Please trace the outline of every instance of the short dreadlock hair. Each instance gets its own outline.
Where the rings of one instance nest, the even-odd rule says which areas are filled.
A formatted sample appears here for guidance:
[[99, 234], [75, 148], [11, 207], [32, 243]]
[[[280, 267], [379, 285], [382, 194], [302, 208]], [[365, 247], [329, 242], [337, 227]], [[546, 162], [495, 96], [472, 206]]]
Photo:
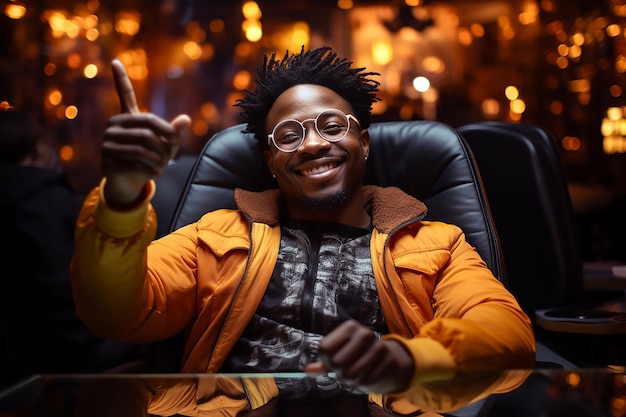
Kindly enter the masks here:
[[299, 54], [291, 54], [287, 51], [282, 60], [277, 60], [274, 52], [269, 59], [266, 54], [263, 59], [263, 64], [258, 70], [255, 80], [256, 87], [255, 91], [245, 90], [246, 96], [234, 104], [242, 109], [241, 115], [248, 124], [243, 133], [253, 133], [262, 149], [267, 148], [267, 138], [266, 117], [278, 96], [291, 87], [302, 84], [315, 84], [329, 88], [345, 99], [350, 105], [362, 128], [366, 128], [370, 125], [372, 104], [380, 99], [376, 95], [380, 83], [368, 77], [381, 74], [373, 72], [363, 72], [364, 68], [353, 68], [351, 61], [345, 58], [339, 58], [329, 47], [326, 46], [304, 52], [304, 46]]

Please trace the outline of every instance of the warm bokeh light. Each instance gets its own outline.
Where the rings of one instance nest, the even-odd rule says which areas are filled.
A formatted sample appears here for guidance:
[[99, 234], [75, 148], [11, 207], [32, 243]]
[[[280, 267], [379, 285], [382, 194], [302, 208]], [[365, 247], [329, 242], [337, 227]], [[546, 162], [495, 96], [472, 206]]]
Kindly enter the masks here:
[[572, 45], [569, 49], [568, 56], [572, 59], [576, 59], [580, 57], [582, 53], [582, 50], [580, 46], [576, 45]]
[[490, 98], [483, 100], [481, 108], [483, 113], [486, 117], [490, 119], [495, 117], [500, 111], [500, 105], [499, 103], [496, 99]]
[[209, 122], [213, 122], [217, 121], [219, 116], [219, 112], [218, 108], [215, 103], [211, 102], [207, 102], [202, 105], [200, 109], [200, 113], [204, 119], [208, 120]]
[[260, 8], [255, 1], [246, 1], [242, 7], [242, 13], [245, 18], [249, 20], [258, 20], [262, 17], [262, 13]]
[[521, 120], [522, 116], [522, 114], [521, 113], [517, 113], [515, 112], [510, 110], [508, 115], [508, 119], [512, 122], [518, 122]]
[[126, 35], [133, 36], [139, 32], [140, 28], [141, 18], [141, 14], [135, 11], [129, 11], [124, 11], [118, 12], [116, 16], [115, 29], [118, 33]]
[[431, 85], [429, 79], [423, 76], [419, 76], [415, 78], [414, 78], [412, 83], [413, 87], [416, 91], [424, 93], [424, 92], [428, 91]]
[[183, 47], [183, 51], [189, 58], [193, 60], [197, 60], [201, 58], [202, 54], [202, 48], [194, 41], [189, 41], [184, 43]]
[[80, 53], [76, 52], [71, 54], [67, 57], [67, 63], [68, 67], [73, 68], [78, 68], [81, 64], [81, 58]]
[[219, 33], [223, 32], [225, 28], [225, 24], [223, 20], [221, 19], [212, 19], [209, 23], [209, 30], [213, 33]]
[[475, 23], [470, 26], [470, 31], [473, 36], [479, 38], [483, 37], [485, 33], [485, 30], [483, 25], [476, 23]]
[[199, 119], [194, 121], [192, 126], [192, 130], [195, 136], [200, 137], [206, 135], [209, 129], [209, 123], [205, 120]]
[[68, 145], [63, 145], [59, 150], [59, 158], [64, 162], [68, 162], [74, 158], [74, 149], [72, 146]]
[[137, 80], [137, 81], [146, 79], [149, 73], [147, 65], [147, 52], [143, 49], [136, 49], [132, 50], [128, 50], [124, 51], [118, 55], [118, 59], [123, 63], [131, 80]]
[[415, 113], [413, 108], [410, 104], [406, 104], [402, 106], [401, 106], [399, 110], [399, 115], [400, 119], [405, 120], [409, 120], [413, 117]]
[[249, 71], [245, 70], [241, 70], [236, 73], [233, 79], [233, 87], [238, 90], [243, 90], [249, 87], [249, 86], [251, 82], [251, 75]]
[[518, 114], [523, 114], [526, 109], [526, 104], [523, 100], [519, 99], [518, 99], [511, 101], [510, 106], [511, 113], [512, 112]]
[[618, 73], [622, 73], [626, 72], [626, 57], [623, 55], [619, 55], [616, 60], [615, 63], [615, 68]]
[[98, 73], [98, 67], [94, 64], [89, 64], [84, 68], [83, 73], [86, 78], [91, 79], [96, 77]]
[[92, 42], [97, 40], [100, 34], [99, 30], [95, 28], [88, 28], [85, 34], [86, 39], [87, 39]]
[[198, 22], [193, 21], [186, 25], [186, 31], [191, 40], [197, 43], [202, 43], [206, 38], [206, 33], [204, 29], [200, 25]]
[[47, 63], [44, 67], [44, 71], [45, 75], [50, 76], [52, 76], [56, 71], [56, 65], [52, 63]]
[[25, 6], [22, 4], [10, 2], [5, 7], [4, 12], [6, 16], [10, 18], [15, 20], [20, 19], [25, 16], [27, 10]]
[[626, 153], [626, 121], [624, 108], [620, 107], [610, 107], [606, 110], [606, 114], [602, 121], [600, 129], [603, 139], [603, 150], [605, 154]]
[[72, 104], [65, 109], [64, 115], [67, 119], [71, 120], [76, 118], [78, 114], [78, 108]]
[[258, 42], [262, 37], [262, 29], [260, 21], [252, 20], [245, 20], [242, 24], [242, 28], [244, 32], [246, 39], [251, 42]]
[[573, 372], [566, 375], [566, 382], [572, 387], [578, 387], [581, 381], [581, 378], [579, 374]]
[[523, 10], [518, 16], [519, 22], [523, 25], [529, 25], [536, 22], [539, 16], [539, 9], [535, 1], [526, 1], [523, 6]]
[[71, 19], [73, 20], [67, 20], [65, 29], [65, 33], [68, 38], [73, 39], [77, 38], [79, 36], [80, 32], [80, 26], [76, 19]]
[[446, 68], [445, 63], [442, 59], [436, 56], [432, 55], [430, 56], [426, 56], [422, 61], [422, 65], [425, 71], [436, 74], [440, 74], [444, 72]]
[[351, 0], [338, 0], [337, 3], [338, 8], [342, 9], [343, 10], [348, 10], [353, 8], [354, 6], [353, 1]]
[[580, 149], [581, 143], [580, 139], [574, 136], [564, 136], [561, 142], [563, 149], [570, 151], [576, 151]]
[[607, 109], [606, 115], [609, 120], [614, 121], [620, 120], [623, 116], [624, 115], [623, 111], [621, 107], [611, 107]]
[[508, 100], [514, 100], [518, 98], [519, 98], [519, 90], [514, 86], [507, 86], [505, 89], [505, 95]]
[[375, 63], [379, 65], [383, 66], [389, 63], [393, 58], [393, 50], [392, 46], [389, 42], [385, 41], [377, 41], [372, 44], [372, 57]]
[[48, 101], [51, 105], [55, 106], [60, 104], [62, 100], [62, 93], [57, 89], [52, 89], [48, 94]]
[[471, 33], [471, 31], [466, 28], [463, 28], [458, 31], [458, 40], [461, 45], [465, 46], [469, 46], [473, 41], [473, 37]]
[[94, 12], [98, 10], [100, 6], [99, 0], [88, 0], [86, 3], [87, 10], [88, 10], [93, 13]]
[[87, 28], [97, 28], [99, 20], [98, 16], [94, 14], [93, 14], [86, 16], [84, 19], [84, 26]]
[[291, 37], [293, 45], [308, 45], [310, 40], [310, 29], [307, 23], [302, 21], [298, 21], [293, 24], [292, 28]]
[[618, 24], [610, 24], [610, 25], [606, 27], [606, 34], [610, 37], [615, 37], [619, 36], [622, 30]]
[[571, 37], [571, 42], [573, 45], [582, 46], [585, 42], [585, 38], [584, 34], [580, 32], [575, 32]]
[[202, 54], [201, 59], [205, 60], [206, 61], [212, 60], [215, 56], [215, 47], [211, 44], [206, 44], [202, 45]]
[[246, 58], [250, 56], [253, 52], [254, 50], [251, 44], [247, 42], [239, 42], [235, 48], [235, 56], [239, 58]]
[[562, 102], [558, 100], [555, 100], [550, 103], [550, 110], [552, 114], [559, 115], [563, 113], [563, 104]]
[[506, 41], [508, 41], [514, 38], [516, 33], [515, 29], [512, 25], [509, 16], [501, 16], [497, 19], [500, 30], [501, 38]]
[[622, 94], [622, 90], [621, 86], [614, 84], [613, 86], [612, 84], [609, 90], [612, 97], [620, 97]]

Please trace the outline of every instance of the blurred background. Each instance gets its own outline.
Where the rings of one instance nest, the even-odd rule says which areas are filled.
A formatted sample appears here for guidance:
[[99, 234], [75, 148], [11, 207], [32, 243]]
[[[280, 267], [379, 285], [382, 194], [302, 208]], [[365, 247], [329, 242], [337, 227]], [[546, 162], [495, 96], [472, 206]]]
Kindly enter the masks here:
[[480, 120], [500, 120], [541, 125], [552, 133], [559, 148], [580, 227], [585, 261], [626, 260], [626, 1], [618, 0], [402, 0], [386, 1], [364, 0], [209, 0], [109, 0], [0, 0], [0, 107], [14, 107], [31, 112], [48, 130], [74, 188], [82, 196], [100, 181], [100, 142], [108, 118], [120, 110], [110, 71], [110, 60], [117, 57], [126, 64], [141, 107], [169, 119], [182, 112], [191, 115], [194, 129], [181, 148], [181, 154], [197, 154], [213, 133], [240, 122], [234, 103], [243, 89], [253, 87], [253, 77], [263, 55], [326, 45], [380, 75], [382, 101], [374, 107], [374, 121], [421, 119], [439, 120], [454, 127]]

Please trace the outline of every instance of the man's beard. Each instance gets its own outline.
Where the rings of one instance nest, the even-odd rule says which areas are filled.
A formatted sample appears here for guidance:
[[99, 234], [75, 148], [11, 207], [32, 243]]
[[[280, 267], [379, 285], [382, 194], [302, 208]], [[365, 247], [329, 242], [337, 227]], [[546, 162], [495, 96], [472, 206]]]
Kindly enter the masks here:
[[334, 209], [340, 206], [348, 200], [350, 195], [346, 187], [342, 187], [339, 192], [332, 196], [328, 198], [315, 198], [303, 197], [302, 202], [313, 211], [320, 211], [325, 210]]

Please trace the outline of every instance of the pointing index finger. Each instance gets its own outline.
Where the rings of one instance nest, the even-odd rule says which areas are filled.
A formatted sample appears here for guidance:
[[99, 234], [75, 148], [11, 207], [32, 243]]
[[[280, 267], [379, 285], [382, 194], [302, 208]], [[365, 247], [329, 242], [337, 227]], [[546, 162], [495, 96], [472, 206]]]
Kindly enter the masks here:
[[118, 59], [114, 59], [111, 64], [117, 93], [120, 100], [121, 108], [122, 112], [127, 113], [139, 113], [139, 109], [137, 103], [134, 89], [123, 64]]

